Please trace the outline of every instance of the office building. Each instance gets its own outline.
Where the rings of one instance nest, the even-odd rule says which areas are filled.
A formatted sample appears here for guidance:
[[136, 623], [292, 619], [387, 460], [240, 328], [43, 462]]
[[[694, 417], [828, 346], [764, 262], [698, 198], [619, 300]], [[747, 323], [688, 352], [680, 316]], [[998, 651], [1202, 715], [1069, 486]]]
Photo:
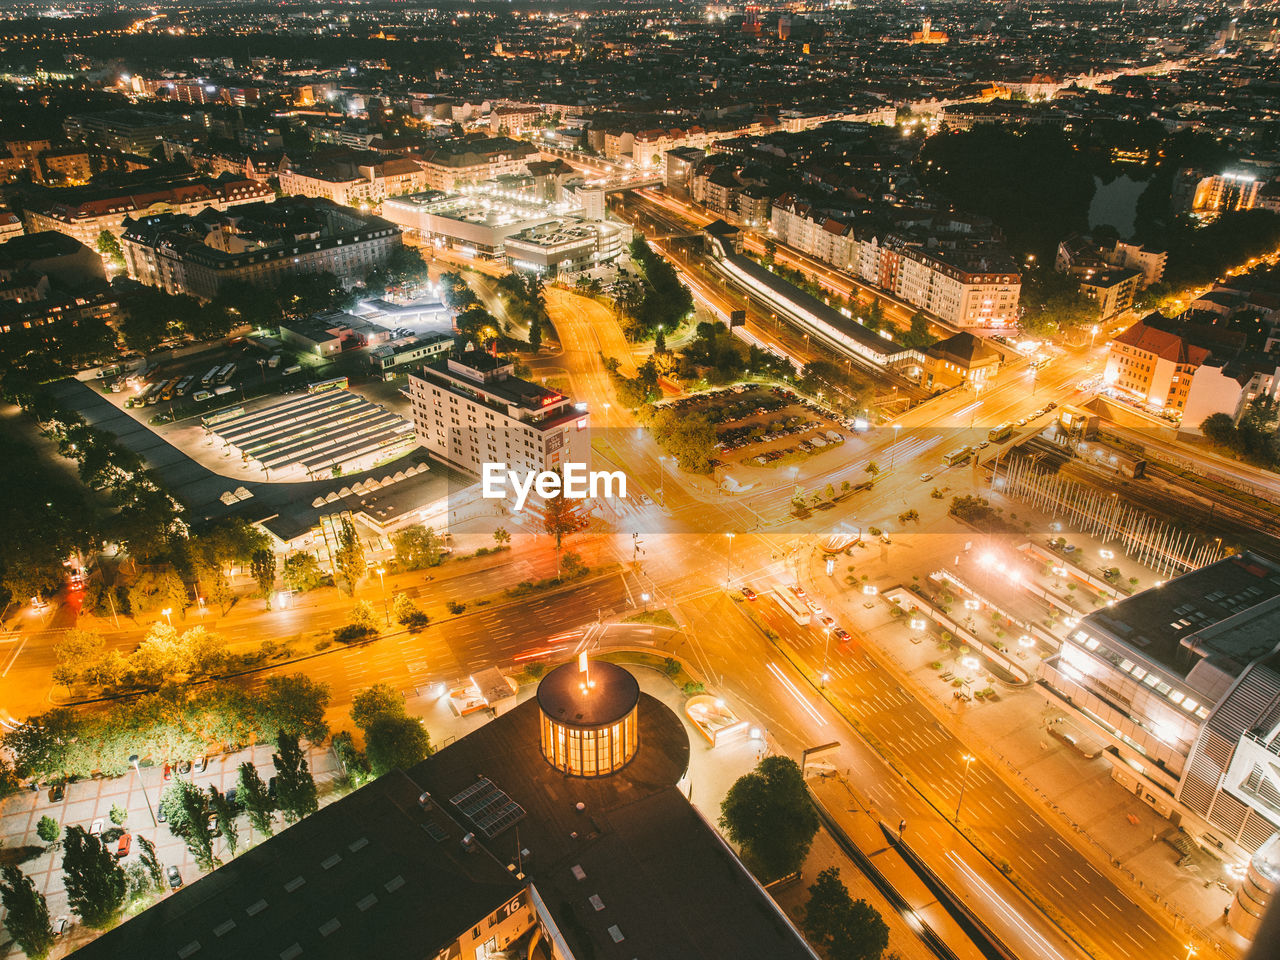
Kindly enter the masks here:
[[293, 197], [221, 213], [209, 210], [195, 216], [168, 213], [126, 221], [121, 242], [129, 274], [137, 280], [175, 294], [184, 293], [211, 300], [226, 283], [242, 282], [269, 287], [292, 275], [328, 272], [344, 280], [360, 280], [385, 264], [400, 245], [400, 230], [389, 222], [324, 200]]
[[578, 273], [609, 264], [622, 254], [630, 240], [631, 230], [623, 224], [604, 222], [584, 222], [569, 220], [558, 220], [527, 229], [507, 238], [504, 244], [505, 257], [514, 269], [552, 275]]
[[161, 213], [192, 215], [209, 208], [221, 211], [245, 204], [257, 203], [274, 198], [274, 192], [267, 184], [240, 178], [211, 179], [192, 177], [140, 185], [130, 190], [121, 189], [73, 191], [74, 197], [63, 199], [60, 193], [37, 199], [24, 213], [27, 231], [32, 233], [51, 230], [66, 234], [95, 249], [100, 234], [105, 230], [117, 236], [123, 233], [125, 219]]
[[1113, 777], [1166, 817], [1180, 824], [1192, 840], [1241, 865], [1280, 828], [1280, 566], [1248, 552], [1217, 561], [1085, 616], [1054, 656], [1042, 662], [1040, 676], [1106, 744]]
[[447, 141], [423, 152], [422, 159], [426, 177], [425, 188], [451, 192], [461, 185], [478, 183], [506, 175], [527, 173], [527, 163], [539, 160], [539, 152], [532, 144], [504, 137], [472, 137]]
[[590, 464], [590, 450], [587, 413], [578, 409], [571, 398], [514, 376], [514, 364], [481, 352], [471, 352], [435, 361], [409, 373], [408, 382], [413, 420], [421, 444], [441, 459], [477, 477], [486, 463], [506, 463], [510, 469], [535, 471], [556, 470], [568, 463]]

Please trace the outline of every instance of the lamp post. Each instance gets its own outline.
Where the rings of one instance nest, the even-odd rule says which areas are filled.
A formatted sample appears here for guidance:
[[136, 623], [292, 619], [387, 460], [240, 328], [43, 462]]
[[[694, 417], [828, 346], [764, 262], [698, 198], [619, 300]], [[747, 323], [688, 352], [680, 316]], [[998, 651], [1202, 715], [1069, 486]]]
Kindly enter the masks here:
[[172, 608], [164, 608], [161, 612], [165, 617], [169, 627], [172, 628], [172, 622], [171, 618]]
[[379, 566], [376, 571], [380, 579], [381, 594], [384, 606], [384, 613], [386, 620], [386, 624], [390, 626], [389, 610], [385, 588], [385, 568]]
[[956, 808], [954, 819], [959, 820], [961, 807], [971, 765], [975, 758], [973, 755], [965, 754], [963, 758], [965, 762], [965, 767]]
[[139, 763], [140, 757], [136, 754], [129, 756], [129, 762], [133, 767], [138, 777], [139, 783], [150, 814], [153, 821], [153, 827], [158, 828], [158, 823], [145, 784], [142, 780], [140, 772]]
[[728, 541], [726, 564], [726, 589], [729, 588], [731, 580], [731, 567], [733, 542], [736, 534], [732, 532], [727, 533]]

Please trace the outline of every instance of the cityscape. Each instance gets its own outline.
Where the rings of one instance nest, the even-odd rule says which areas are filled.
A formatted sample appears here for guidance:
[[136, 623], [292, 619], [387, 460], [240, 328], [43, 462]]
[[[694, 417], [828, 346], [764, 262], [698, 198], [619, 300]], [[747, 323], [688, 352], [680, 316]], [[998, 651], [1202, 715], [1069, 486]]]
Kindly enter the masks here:
[[8, 0], [0, 20], [0, 957], [490, 960], [1268, 960], [1280, 956], [1280, 536], [1280, 3], [1159, 0], [678, 2], [531, 0], [259, 4]]

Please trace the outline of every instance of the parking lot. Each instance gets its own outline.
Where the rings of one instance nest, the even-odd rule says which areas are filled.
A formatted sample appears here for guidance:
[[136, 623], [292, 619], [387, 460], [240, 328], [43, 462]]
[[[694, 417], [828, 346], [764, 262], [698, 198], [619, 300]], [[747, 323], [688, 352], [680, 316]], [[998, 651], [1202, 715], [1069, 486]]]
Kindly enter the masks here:
[[775, 467], [793, 463], [838, 447], [847, 440], [854, 424], [782, 387], [739, 386], [669, 401], [666, 405], [692, 413], [705, 414], [717, 428], [717, 459], [727, 466]]
[[[123, 831], [133, 838], [123, 864], [136, 861], [140, 853], [139, 836], [154, 842], [161, 867], [176, 866], [185, 885], [201, 876], [183, 842], [172, 835], [165, 824], [154, 825], [148, 805], [155, 810], [165, 786], [162, 768], [152, 766], [120, 777], [85, 780], [67, 784], [60, 800], [54, 801], [48, 786], [37, 792], [24, 791], [5, 799], [0, 816], [0, 839], [4, 862], [17, 864], [46, 896], [51, 919], [70, 915], [61, 872], [61, 850], [49, 851], [36, 832], [41, 817], [50, 815], [63, 829], [74, 824], [88, 829], [101, 819], [103, 836], [114, 850]], [[224, 792], [237, 785], [240, 763], [252, 761], [265, 783], [275, 774], [271, 759], [274, 746], [266, 743], [234, 753], [210, 758], [205, 772], [187, 774], [200, 787], [216, 786]], [[322, 804], [339, 769], [331, 749], [309, 747], [306, 759], [318, 786]], [[246, 816], [238, 817], [240, 850], [263, 839], [251, 829]], [[112, 823], [109, 812], [116, 803], [129, 812], [122, 828]], [[66, 935], [74, 944], [91, 938], [73, 927]], [[225, 855], [224, 839], [215, 840], [215, 855]]]

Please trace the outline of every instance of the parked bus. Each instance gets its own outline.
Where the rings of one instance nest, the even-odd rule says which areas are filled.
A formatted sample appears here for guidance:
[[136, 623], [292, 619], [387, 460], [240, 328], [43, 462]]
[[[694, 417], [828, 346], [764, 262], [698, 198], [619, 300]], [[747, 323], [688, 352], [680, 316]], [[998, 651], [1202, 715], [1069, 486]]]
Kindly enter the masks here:
[[1012, 421], [1008, 421], [990, 429], [988, 435], [988, 440], [993, 443], [1000, 443], [1012, 436], [1014, 425]]
[[966, 462], [972, 457], [974, 452], [972, 447], [968, 446], [964, 446], [945, 455], [943, 458], [945, 465], [950, 466]]
[[189, 375], [182, 378], [175, 391], [175, 395], [180, 397], [185, 396], [195, 380], [194, 375]]
[[166, 383], [159, 397], [160, 401], [165, 402], [172, 400], [176, 388], [179, 382], [179, 378], [173, 378]]
[[217, 378], [217, 384], [225, 384], [231, 379], [235, 372], [237, 366], [235, 362], [225, 365], [219, 372]]
[[775, 587], [771, 593], [782, 609], [798, 623], [802, 626], [806, 626], [811, 623], [812, 613], [805, 603], [792, 595], [790, 591], [782, 587]]
[[307, 389], [308, 393], [313, 394], [324, 392], [330, 390], [345, 390], [348, 385], [348, 378], [345, 376], [341, 376], [308, 384]]
[[206, 372], [201, 378], [201, 385], [206, 388], [212, 385], [221, 369], [221, 365], [215, 365]]

